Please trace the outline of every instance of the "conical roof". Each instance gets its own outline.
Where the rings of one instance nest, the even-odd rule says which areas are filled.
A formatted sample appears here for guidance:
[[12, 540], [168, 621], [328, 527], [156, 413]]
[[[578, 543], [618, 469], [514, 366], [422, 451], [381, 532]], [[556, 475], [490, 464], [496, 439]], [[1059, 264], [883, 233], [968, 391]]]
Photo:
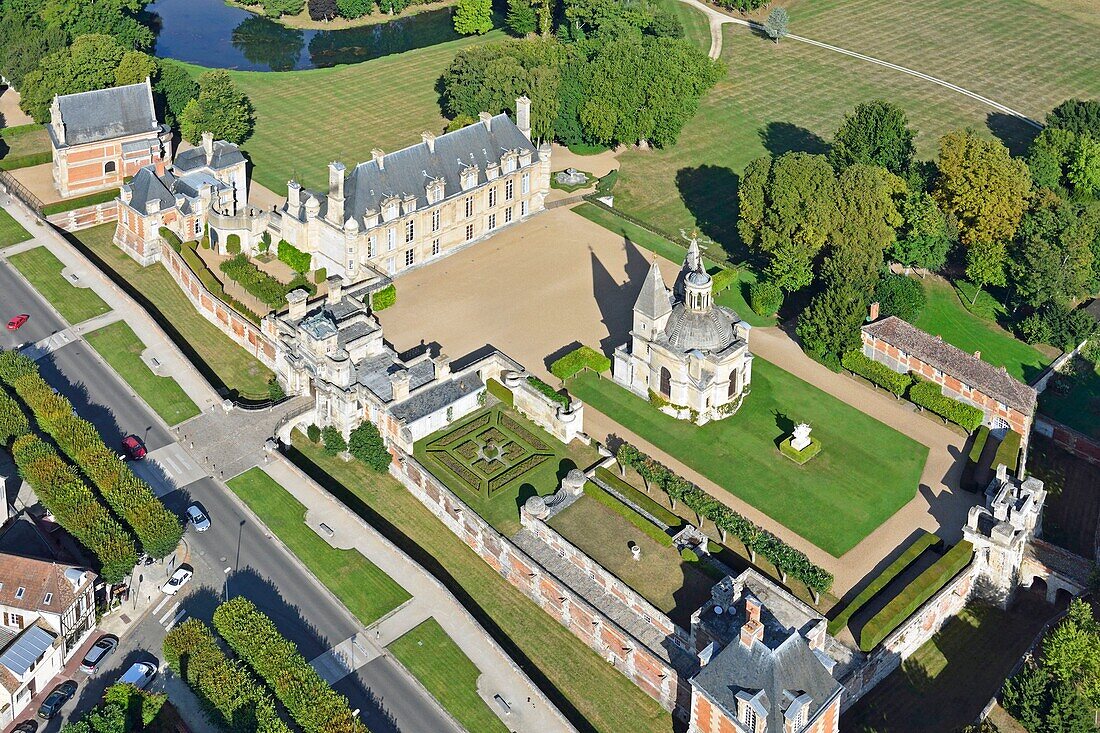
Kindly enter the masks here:
[[654, 259], [634, 306], [635, 311], [648, 318], [659, 318], [671, 312], [672, 307], [668, 293], [656, 259]]

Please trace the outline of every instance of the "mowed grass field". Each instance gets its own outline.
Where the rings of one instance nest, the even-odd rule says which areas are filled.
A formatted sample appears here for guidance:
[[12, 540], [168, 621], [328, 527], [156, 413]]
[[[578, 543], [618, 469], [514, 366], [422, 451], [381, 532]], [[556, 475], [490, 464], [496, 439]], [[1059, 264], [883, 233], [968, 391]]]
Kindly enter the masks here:
[[253, 179], [282, 196], [291, 177], [308, 187], [327, 188], [329, 162], [342, 161], [350, 170], [355, 164], [370, 159], [373, 147], [389, 152], [420, 142], [420, 131], [441, 134], [446, 123], [440, 109], [436, 83], [457, 52], [463, 47], [503, 39], [503, 31], [496, 30], [479, 37], [472, 37], [352, 65], [288, 72], [229, 72], [255, 105], [257, 122], [253, 136], [242, 146], [254, 163]]
[[9, 261], [31, 284], [70, 324], [74, 325], [110, 311], [110, 307], [90, 288], [78, 288], [62, 275], [64, 266], [55, 255], [42, 245], [11, 256]]

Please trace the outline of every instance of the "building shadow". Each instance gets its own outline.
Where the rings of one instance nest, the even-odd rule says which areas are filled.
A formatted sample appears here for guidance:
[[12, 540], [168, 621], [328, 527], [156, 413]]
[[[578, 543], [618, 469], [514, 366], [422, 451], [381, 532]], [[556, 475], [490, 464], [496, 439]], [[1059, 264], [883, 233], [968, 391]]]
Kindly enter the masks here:
[[624, 236], [623, 244], [626, 257], [625, 269], [626, 281], [620, 284], [606, 268], [603, 263], [590, 248], [590, 257], [592, 276], [592, 292], [608, 335], [600, 341], [600, 349], [606, 354], [612, 354], [616, 348], [627, 342], [633, 323], [633, 305], [650, 265], [647, 259], [635, 244]]
[[773, 441], [777, 448], [789, 437], [793, 435], [795, 423], [789, 416], [775, 409], [772, 414], [775, 419], [775, 424], [779, 432], [778, 436]]
[[731, 168], [709, 165], [679, 169], [676, 174], [676, 184], [679, 195], [695, 221], [701, 234], [717, 243], [724, 252], [710, 252], [710, 259], [723, 260], [722, 254], [731, 261], [737, 262], [750, 259], [750, 253], [741, 240], [737, 230], [739, 211], [738, 191], [740, 178]]
[[759, 130], [759, 136], [763, 145], [772, 156], [779, 156], [791, 152], [801, 152], [813, 154], [826, 154], [829, 149], [829, 145], [822, 137], [806, 128], [787, 122], [771, 121]]
[[986, 126], [993, 135], [1003, 142], [1013, 156], [1022, 156], [1026, 154], [1031, 143], [1038, 135], [1041, 130], [1024, 121], [1018, 117], [1000, 112], [990, 112], [986, 118]]

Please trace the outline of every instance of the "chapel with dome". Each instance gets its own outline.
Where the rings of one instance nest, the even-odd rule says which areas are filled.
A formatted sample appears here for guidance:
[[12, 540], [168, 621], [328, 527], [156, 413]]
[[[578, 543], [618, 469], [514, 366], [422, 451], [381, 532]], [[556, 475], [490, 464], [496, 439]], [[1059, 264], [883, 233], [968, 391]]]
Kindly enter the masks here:
[[750, 384], [752, 356], [748, 349], [749, 326], [732, 310], [714, 303], [712, 279], [703, 266], [697, 239], [693, 236], [685, 261], [671, 291], [666, 286], [656, 260], [651, 265], [634, 306], [631, 341], [615, 350], [613, 376], [615, 381], [639, 395], [648, 397], [668, 413], [703, 424], [733, 414], [739, 406]]

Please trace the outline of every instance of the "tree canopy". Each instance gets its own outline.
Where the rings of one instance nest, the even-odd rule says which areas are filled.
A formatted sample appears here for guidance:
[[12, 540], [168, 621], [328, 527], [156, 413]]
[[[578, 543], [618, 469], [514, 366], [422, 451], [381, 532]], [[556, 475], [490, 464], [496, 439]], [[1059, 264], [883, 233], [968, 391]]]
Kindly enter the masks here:
[[1047, 115], [1046, 122], [1048, 127], [1067, 131], [1077, 135], [1089, 135], [1095, 140], [1100, 140], [1100, 100], [1085, 100], [1071, 99], [1063, 102], [1056, 107]]
[[216, 139], [222, 139], [235, 143], [243, 142], [251, 133], [253, 126], [253, 108], [247, 96], [237, 88], [228, 72], [221, 70], [212, 70], [204, 73], [198, 80], [199, 91], [197, 96], [187, 103], [180, 117], [180, 131], [183, 138], [194, 144], [198, 143], [203, 132], [211, 132]]
[[463, 35], [480, 35], [492, 30], [493, 25], [492, 16], [492, 5], [491, 0], [459, 0], [453, 18], [454, 30]]
[[914, 138], [915, 132], [909, 128], [906, 114], [898, 105], [880, 100], [858, 104], [852, 113], [846, 115], [830, 146], [829, 158], [838, 171], [855, 164], [869, 164], [882, 166], [894, 174], [902, 175], [907, 172], [915, 154]]

